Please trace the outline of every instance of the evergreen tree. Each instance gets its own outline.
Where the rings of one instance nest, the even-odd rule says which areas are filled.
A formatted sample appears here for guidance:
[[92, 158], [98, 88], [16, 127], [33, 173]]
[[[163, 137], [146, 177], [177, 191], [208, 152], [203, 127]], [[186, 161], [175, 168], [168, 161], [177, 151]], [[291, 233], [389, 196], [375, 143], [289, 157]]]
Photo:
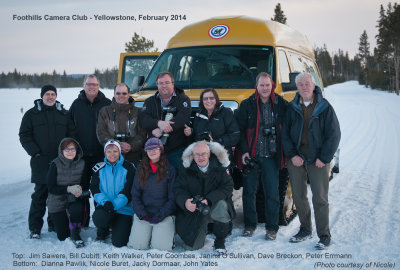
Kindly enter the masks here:
[[282, 4], [278, 3], [275, 8], [274, 11], [274, 17], [271, 18], [272, 21], [281, 22], [279, 23], [286, 24], [287, 19], [282, 9], [281, 10], [281, 5]]
[[[377, 40], [377, 51], [379, 55], [379, 58], [382, 63], [387, 63], [388, 69], [386, 73], [389, 77], [389, 89], [391, 84], [393, 88], [393, 86], [398, 96], [400, 84], [399, 80], [400, 64], [400, 6], [396, 2], [393, 6], [389, 2], [386, 12], [381, 4], [380, 11], [380, 16], [378, 22], [378, 35], [376, 36]], [[391, 83], [391, 75], [393, 71], [393, 83]]]
[[364, 73], [362, 74], [365, 81], [365, 85], [368, 86], [368, 62], [370, 55], [370, 50], [369, 52], [370, 47], [370, 43], [368, 41], [368, 36], [366, 31], [364, 30], [365, 31], [361, 34], [359, 44], [359, 51], [358, 55], [361, 61]]
[[159, 49], [157, 48], [156, 48], [153, 50], [152, 50], [154, 46], [154, 41], [152, 40], [147, 39], [143, 36], [138, 35], [135, 31], [135, 33], [130, 42], [125, 43], [125, 51], [128, 52], [155, 52]]

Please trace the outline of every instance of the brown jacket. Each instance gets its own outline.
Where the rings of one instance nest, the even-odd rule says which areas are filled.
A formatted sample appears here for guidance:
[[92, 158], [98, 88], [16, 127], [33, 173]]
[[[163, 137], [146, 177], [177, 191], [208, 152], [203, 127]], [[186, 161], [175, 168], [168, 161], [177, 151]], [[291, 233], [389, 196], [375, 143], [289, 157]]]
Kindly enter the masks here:
[[[139, 121], [139, 117], [140, 109], [134, 106], [134, 101], [131, 97], [128, 104], [118, 104], [113, 97], [111, 105], [102, 108], [99, 113], [97, 128], [97, 138], [103, 146], [108, 140], [113, 139], [117, 140], [121, 142], [126, 141], [131, 147], [131, 151], [124, 155], [124, 158], [128, 161], [135, 163], [141, 159], [144, 145], [146, 138], [146, 132], [142, 127]], [[121, 134], [126, 136], [125, 141], [122, 137], [117, 137], [117, 134]]]

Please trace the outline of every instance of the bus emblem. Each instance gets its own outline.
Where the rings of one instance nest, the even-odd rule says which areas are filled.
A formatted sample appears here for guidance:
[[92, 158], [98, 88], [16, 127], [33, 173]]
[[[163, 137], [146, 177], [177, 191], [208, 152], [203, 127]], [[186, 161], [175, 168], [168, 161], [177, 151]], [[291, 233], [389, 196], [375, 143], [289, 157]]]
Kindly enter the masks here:
[[218, 39], [222, 38], [227, 35], [229, 31], [229, 27], [226, 25], [216, 25], [211, 28], [210, 28], [209, 32], [209, 36], [214, 39]]

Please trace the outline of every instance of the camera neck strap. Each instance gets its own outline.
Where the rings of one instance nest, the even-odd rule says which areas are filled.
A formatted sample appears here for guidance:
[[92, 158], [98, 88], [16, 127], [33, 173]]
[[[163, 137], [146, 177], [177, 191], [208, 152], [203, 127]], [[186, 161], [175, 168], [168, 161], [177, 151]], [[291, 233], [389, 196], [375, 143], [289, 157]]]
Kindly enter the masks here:
[[[114, 134], [117, 134], [116, 127], [116, 110], [114, 107], [112, 112], [113, 114], [113, 126]], [[131, 109], [128, 110], [128, 114], [127, 127], [128, 127], [127, 134], [128, 138], [130, 135], [130, 125], [131, 113]]]

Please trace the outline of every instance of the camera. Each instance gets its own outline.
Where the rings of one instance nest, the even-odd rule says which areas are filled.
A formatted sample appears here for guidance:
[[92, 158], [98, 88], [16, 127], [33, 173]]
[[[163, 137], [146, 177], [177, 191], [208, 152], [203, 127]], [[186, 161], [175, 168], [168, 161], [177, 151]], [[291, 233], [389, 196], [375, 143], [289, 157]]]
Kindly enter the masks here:
[[248, 176], [253, 169], [258, 169], [258, 161], [254, 158], [247, 158], [246, 156], [245, 161], [246, 165], [243, 168], [242, 172], [244, 176]]
[[129, 135], [120, 133], [116, 133], [118, 134], [115, 134], [115, 140], [118, 140], [120, 142], [125, 142], [129, 139]]
[[[164, 107], [162, 108], [162, 112], [164, 116], [164, 121], [169, 121], [173, 118], [174, 114], [176, 111], [176, 107], [170, 106], [166, 107]], [[169, 135], [168, 133], [164, 133], [160, 139], [164, 146], [166, 144], [167, 140], [167, 139]]]
[[193, 204], [196, 204], [196, 206], [198, 210], [201, 214], [205, 215], [209, 214], [210, 210], [210, 207], [202, 202], [204, 199], [202, 196], [198, 195], [196, 195], [192, 201]]
[[267, 141], [269, 148], [268, 148], [270, 153], [272, 154], [277, 152], [276, 137], [276, 130], [274, 126], [270, 127], [268, 127], [263, 129], [263, 132], [267, 139]]
[[210, 132], [206, 131], [205, 131], [198, 136], [198, 140], [203, 141], [201, 140], [210, 141]]
[[67, 193], [67, 201], [68, 203], [72, 203], [78, 200], [79, 199], [86, 199], [90, 198], [90, 191], [88, 190], [84, 190], [86, 191], [83, 191], [81, 195], [78, 197], [74, 197], [76, 196], [70, 193]]

